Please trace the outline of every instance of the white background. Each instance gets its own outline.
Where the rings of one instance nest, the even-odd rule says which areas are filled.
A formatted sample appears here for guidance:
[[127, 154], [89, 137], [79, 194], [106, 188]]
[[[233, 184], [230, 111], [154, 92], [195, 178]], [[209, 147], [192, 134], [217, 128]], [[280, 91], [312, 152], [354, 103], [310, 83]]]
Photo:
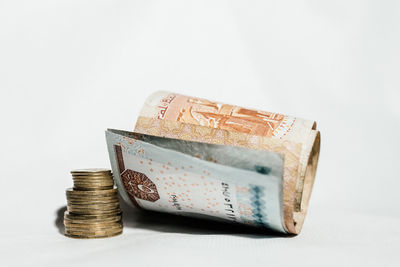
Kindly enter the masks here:
[[[399, 197], [400, 173], [400, 97], [400, 1], [171, 1], [0, 1], [0, 89], [1, 139], [0, 250], [0, 265], [73, 266], [81, 265], [106, 266], [120, 262], [127, 266], [316, 266], [400, 266], [400, 202]], [[143, 102], [150, 93], [161, 89], [316, 120], [323, 136], [319, 168], [308, 215], [301, 235], [291, 238], [261, 235], [210, 223], [159, 215], [126, 211], [124, 234], [118, 237], [100, 240], [76, 240], [63, 237], [57, 216], [66, 204], [65, 189], [73, 185], [69, 170], [81, 167], [109, 167], [104, 134], [105, 128], [132, 130]]]

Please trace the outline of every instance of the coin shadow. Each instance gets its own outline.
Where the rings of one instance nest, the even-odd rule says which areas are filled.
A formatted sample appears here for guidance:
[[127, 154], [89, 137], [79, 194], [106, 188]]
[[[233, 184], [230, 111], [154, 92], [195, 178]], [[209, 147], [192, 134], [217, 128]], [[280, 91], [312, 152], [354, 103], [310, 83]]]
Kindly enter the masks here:
[[56, 218], [54, 222], [54, 223], [57, 228], [59, 233], [63, 235], [64, 235], [65, 232], [64, 227], [64, 221], [63, 223], [64, 218], [64, 214], [67, 209], [67, 206], [61, 206], [56, 212]]
[[[120, 206], [123, 212], [123, 223], [125, 228], [130, 228], [143, 229], [167, 233], [176, 233], [198, 235], [231, 235], [252, 238], [289, 238], [293, 236], [265, 230], [258, 228], [237, 224], [227, 223], [216, 221], [212, 221], [199, 218], [194, 218], [144, 210], [140, 210], [129, 206], [120, 198]], [[61, 206], [56, 212], [56, 218], [54, 223], [61, 235], [64, 235], [64, 214], [67, 209], [67, 206]]]
[[198, 235], [232, 235], [250, 238], [287, 238], [292, 236], [284, 235], [280, 233], [269, 231], [254, 227], [246, 226], [239, 224], [226, 223], [217, 221], [212, 221], [198, 218], [194, 218], [163, 213], [138, 209], [127, 205], [121, 199], [120, 204], [123, 214], [123, 221], [124, 227], [144, 229], [161, 232], [174, 233], [180, 233]]

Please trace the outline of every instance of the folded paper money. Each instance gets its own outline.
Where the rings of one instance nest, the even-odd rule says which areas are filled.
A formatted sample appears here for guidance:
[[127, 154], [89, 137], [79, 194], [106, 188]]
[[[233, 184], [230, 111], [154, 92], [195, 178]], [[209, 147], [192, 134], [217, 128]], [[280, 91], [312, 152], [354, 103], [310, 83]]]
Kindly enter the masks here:
[[115, 180], [122, 198], [129, 204], [140, 208], [177, 214], [246, 224], [290, 234], [298, 234], [301, 230], [307, 210], [319, 157], [320, 135], [315, 122], [280, 114], [249, 109], [167, 92], [156, 92], [147, 99], [137, 121], [134, 133], [109, 129], [106, 133], [109, 154]]

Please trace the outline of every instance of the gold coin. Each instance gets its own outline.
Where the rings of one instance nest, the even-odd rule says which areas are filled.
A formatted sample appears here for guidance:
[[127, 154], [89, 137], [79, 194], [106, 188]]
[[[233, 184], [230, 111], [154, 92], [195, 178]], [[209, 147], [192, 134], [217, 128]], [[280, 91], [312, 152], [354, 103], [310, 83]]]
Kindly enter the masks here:
[[103, 185], [105, 186], [114, 185], [114, 180], [110, 179], [111, 180], [96, 180], [98, 181], [90, 180], [73, 180], [74, 185], [78, 184], [85, 185], [94, 185], [99, 186]]
[[89, 208], [83, 209], [76, 208], [69, 206], [67, 206], [67, 210], [71, 213], [76, 214], [86, 215], [107, 214], [118, 213], [122, 211], [117, 206], [116, 208], [98, 209]]
[[98, 229], [88, 230], [70, 229], [66, 228], [65, 231], [66, 233], [75, 235], [80, 236], [84, 236], [86, 237], [104, 235], [110, 235], [116, 233], [121, 232], [123, 228], [119, 227], [121, 228], [118, 228], [107, 230]]
[[97, 179], [87, 178], [73, 178], [74, 184], [75, 182], [86, 183], [112, 183], [115, 181], [111, 178], [103, 179], [99, 179], [95, 178]]
[[92, 210], [94, 209], [88, 210], [70, 209], [67, 210], [72, 214], [79, 215], [114, 215], [120, 213], [121, 211], [120, 209], [106, 210]]
[[67, 203], [76, 204], [108, 204], [119, 203], [119, 202], [118, 198], [113, 198], [115, 199], [102, 200], [84, 199], [85, 200], [77, 199], [67, 199]]
[[64, 217], [64, 222], [78, 224], [90, 224], [88, 225], [95, 223], [105, 223], [118, 222], [122, 222], [122, 216], [115, 216], [111, 217], [103, 219], [71, 219]]
[[114, 185], [114, 181], [104, 181], [100, 182], [86, 181], [74, 181], [74, 185], [89, 186], [112, 186]]
[[94, 215], [79, 215], [66, 211], [64, 214], [64, 219], [65, 219], [73, 221], [100, 221], [117, 220], [118, 218], [122, 218], [122, 214], [121, 212], [117, 212], [108, 214]]
[[65, 230], [66, 233], [71, 234], [85, 236], [86, 236], [107, 235], [122, 231], [123, 227], [119, 227], [106, 230], [107, 229], [79, 229], [66, 227]]
[[84, 209], [105, 209], [112, 207], [119, 207], [119, 202], [107, 203], [92, 203], [88, 202], [84, 203], [85, 202], [82, 202], [78, 203], [68, 203], [71, 205], [67, 205], [73, 208]]
[[71, 174], [84, 174], [101, 173], [111, 173], [111, 171], [110, 169], [98, 168], [89, 168], [85, 169], [77, 169], [71, 170]]
[[99, 183], [104, 182], [110, 182], [114, 181], [112, 177], [104, 178], [94, 178], [88, 177], [76, 178], [74, 177], [72, 178], [74, 182], [101, 182]]
[[77, 178], [73, 177], [72, 179], [74, 182], [89, 183], [107, 183], [114, 182], [114, 179], [112, 177], [104, 178], [95, 178], [87, 177]]
[[115, 181], [111, 178], [103, 179], [98, 179], [84, 178], [80, 178], [74, 179], [73, 177], [73, 181], [75, 182], [90, 183], [109, 183]]
[[70, 223], [85, 223], [89, 224], [94, 223], [100, 223], [117, 222], [121, 222], [122, 220], [122, 216], [115, 216], [102, 219], [83, 219], [85, 218], [77, 219], [71, 219], [64, 216], [64, 222], [66, 221]]
[[98, 191], [103, 190], [113, 189], [114, 185], [113, 184], [109, 185], [90, 185], [74, 184], [73, 190], [89, 191], [98, 190]]
[[64, 221], [64, 226], [70, 230], [82, 231], [84, 230], [91, 231], [108, 230], [112, 230], [123, 227], [121, 226], [123, 225], [119, 222], [99, 223], [94, 223], [94, 222], [89, 224], [87, 223], [72, 223]]
[[103, 198], [105, 199], [99, 198], [67, 198], [67, 202], [76, 203], [94, 203], [92, 204], [100, 203], [98, 204], [105, 203], [114, 203], [119, 202], [118, 198]]
[[73, 188], [74, 190], [85, 191], [101, 191], [111, 189], [114, 187], [112, 186], [107, 186], [95, 187], [91, 186], [93, 187], [89, 187], [77, 186], [79, 187], [74, 186]]
[[110, 203], [114, 202], [118, 202], [118, 197], [116, 196], [112, 197], [69, 197], [68, 196], [67, 201], [78, 202], [110, 202]]
[[75, 209], [68, 207], [67, 206], [67, 210], [71, 213], [77, 215], [110, 215], [119, 213], [122, 211], [118, 208], [116, 209], [104, 210], [84, 209]]
[[92, 199], [87, 200], [67, 199], [67, 203], [76, 204], [76, 205], [83, 204], [93, 204], [91, 205], [98, 204], [108, 204], [119, 203], [119, 200], [116, 198], [108, 200], [90, 200]]
[[113, 189], [114, 187], [114, 185], [112, 184], [104, 185], [106, 184], [101, 185], [91, 184], [85, 184], [75, 183], [73, 187], [74, 190], [79, 190], [76, 188], [83, 188], [87, 190], [78, 189], [82, 191], [91, 191], [86, 189], [98, 189], [98, 191], [103, 190]]
[[114, 188], [110, 190], [104, 190], [97, 192], [88, 192], [73, 190], [72, 188], [68, 188], [66, 191], [67, 194], [76, 195], [94, 194], [100, 194], [100, 195], [104, 194], [117, 193], [117, 189], [115, 188]]
[[89, 210], [98, 211], [106, 211], [119, 208], [119, 203], [112, 203], [110, 204], [77, 204], [67, 205], [67, 209], [68, 208], [71, 210]]
[[111, 237], [122, 233], [123, 229], [117, 229], [119, 230], [111, 231], [104, 231], [86, 232], [68, 231], [66, 229], [65, 234], [66, 236], [78, 238], [87, 238], [85, 239], [92, 238], [96, 238]]
[[122, 220], [116, 217], [116, 218], [105, 220], [83, 220], [79, 221], [79, 220], [72, 221], [68, 219], [64, 219], [64, 224], [66, 227], [69, 226], [75, 226], [73, 225], [80, 226], [84, 225], [91, 226], [102, 225], [106, 225], [112, 223], [118, 223], [122, 225]]
[[118, 199], [108, 200], [102, 200], [84, 199], [68, 199], [67, 202], [67, 204], [71, 203], [72, 204], [80, 205], [85, 204], [106, 204], [119, 203]]
[[[119, 207], [119, 203], [96, 203], [92, 204], [80, 203], [71, 203], [69, 202], [67, 206], [68, 208], [69, 206], [71, 210], [81, 210], [85, 209], [102, 210], [106, 211], [107, 210], [114, 209]], [[116, 205], [111, 205], [111, 204], [115, 204]]]
[[71, 173], [71, 176], [74, 177], [80, 178], [87, 177], [99, 178], [106, 177], [111, 177], [114, 175], [111, 172], [109, 173]]
[[114, 186], [114, 182], [103, 182], [99, 183], [83, 182], [76, 182], [75, 180], [74, 185], [75, 186], [81, 186], [96, 187], [113, 186]]
[[66, 233], [71, 234], [85, 236], [86, 236], [107, 235], [122, 231], [123, 227], [119, 227], [107, 230], [103, 229], [75, 229], [73, 228], [71, 229], [67, 227], [66, 226], [65, 231]]
[[107, 179], [111, 179], [114, 177], [111, 175], [99, 175], [95, 174], [97, 175], [72, 175], [72, 178], [75, 179], [89, 179], [96, 180]]
[[117, 210], [105, 212], [101, 212], [91, 211], [90, 212], [86, 211], [79, 211], [73, 210], [75, 211], [69, 211], [69, 212], [71, 215], [80, 216], [83, 218], [90, 218], [87, 216], [99, 216], [97, 217], [104, 216], [109, 216], [107, 217], [115, 216], [120, 213], [121, 213], [121, 210]]
[[122, 235], [122, 229], [121, 231], [113, 234], [104, 235], [88, 236], [83, 236], [71, 234], [65, 233], [65, 236], [72, 238], [79, 239], [91, 239], [104, 238], [108, 238], [120, 235], [121, 233]]
[[67, 197], [70, 196], [109, 196], [116, 195], [117, 193], [117, 189], [115, 188], [105, 190], [91, 191], [86, 191], [74, 190], [71, 188], [67, 189], [66, 192]]
[[98, 209], [103, 210], [111, 208], [115, 208], [119, 207], [119, 202], [116, 202], [112, 203], [70, 203], [69, 207], [75, 209], [93, 209], [97, 210]]
[[109, 203], [92, 203], [88, 202], [90, 203], [70, 203], [70, 205], [67, 205], [71, 208], [82, 209], [103, 209], [114, 208], [119, 207], [119, 202]]
[[76, 181], [75, 179], [74, 184], [91, 185], [101, 186], [103, 185], [107, 186], [108, 185], [114, 185], [114, 181], [113, 180], [107, 181]]
[[84, 235], [80, 234], [82, 233], [74, 234], [74, 232], [70, 233], [71, 232], [66, 231], [65, 236], [72, 238], [83, 239], [89, 239], [100, 238], [104, 238], [113, 237], [121, 234], [124, 231], [121, 229], [118, 231], [117, 231], [105, 234], [98, 234]]
[[118, 218], [122, 218], [122, 214], [120, 213], [116, 213], [97, 215], [78, 215], [69, 213], [64, 215], [64, 219], [75, 221], [92, 221], [111, 220], [115, 220]]
[[93, 228], [93, 229], [97, 227], [97, 228], [114, 227], [118, 227], [122, 226], [122, 222], [121, 220], [117, 221], [104, 221], [96, 222], [98, 221], [85, 222], [87, 221], [81, 222], [71, 222], [71, 220], [65, 219], [64, 220], [64, 224], [67, 226], [76, 227], [89, 228]]
[[114, 183], [86, 183], [74, 182], [74, 187], [82, 187], [95, 188], [108, 187], [112, 187], [109, 189], [113, 189]]
[[88, 202], [72, 202], [68, 201], [67, 204], [68, 206], [77, 207], [85, 207], [89, 208], [98, 207], [100, 208], [105, 207], [103, 208], [112, 207], [119, 207], [119, 202], [94, 202], [96, 203]]
[[121, 232], [123, 228], [121, 227], [117, 228], [111, 229], [110, 230], [102, 229], [72, 229], [66, 228], [65, 231], [66, 233], [71, 234], [83, 236], [92, 236], [105, 235], [109, 235], [114, 233]]
[[65, 210], [64, 217], [65, 218], [73, 220], [77, 219], [78, 220], [96, 220], [107, 219], [112, 218], [118, 216], [122, 216], [122, 212], [112, 213], [108, 214], [92, 215], [82, 215], [72, 214]]
[[64, 225], [70, 230], [76, 229], [79, 230], [111, 230], [117, 228], [121, 228], [123, 224], [119, 221], [111, 222], [104, 222], [78, 223], [74, 223], [64, 220]]
[[[67, 197], [79, 197], [86, 198], [90, 197], [99, 198], [104, 198], [117, 197], [117, 191], [113, 192], [108, 191], [111, 189], [106, 189], [108, 190], [86, 191], [88, 190], [74, 190], [74, 192], [66, 192]], [[117, 188], [113, 188], [110, 190], [115, 189]]]
[[103, 177], [105, 176], [72, 176], [72, 179], [75, 181], [112, 181], [113, 179], [113, 177], [111, 176]]

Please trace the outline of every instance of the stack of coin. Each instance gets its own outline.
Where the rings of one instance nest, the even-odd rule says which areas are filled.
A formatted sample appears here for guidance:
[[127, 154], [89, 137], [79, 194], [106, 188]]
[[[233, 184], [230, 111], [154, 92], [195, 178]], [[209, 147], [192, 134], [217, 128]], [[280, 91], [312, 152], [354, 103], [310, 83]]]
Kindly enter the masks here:
[[98, 238], [115, 236], [122, 233], [122, 214], [119, 205], [117, 190], [114, 186], [112, 175], [110, 170], [104, 169], [82, 169], [71, 171], [74, 183], [74, 188], [66, 190], [67, 202], [67, 210], [64, 215], [65, 235], [70, 237], [81, 238]]

